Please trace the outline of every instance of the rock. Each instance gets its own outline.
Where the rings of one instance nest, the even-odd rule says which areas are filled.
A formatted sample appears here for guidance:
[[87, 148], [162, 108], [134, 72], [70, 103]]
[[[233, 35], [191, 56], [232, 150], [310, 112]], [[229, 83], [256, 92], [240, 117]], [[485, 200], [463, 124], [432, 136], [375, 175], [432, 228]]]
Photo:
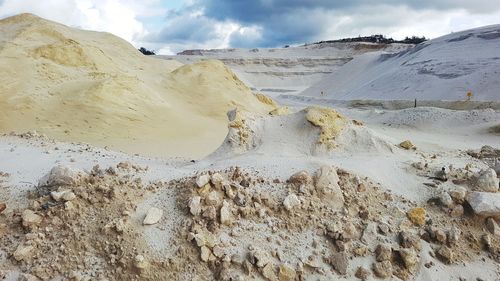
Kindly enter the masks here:
[[284, 200], [283, 204], [285, 208], [289, 211], [298, 206], [300, 206], [301, 203], [299, 199], [296, 195], [292, 193], [293, 194], [289, 194]]
[[347, 222], [343, 227], [343, 229], [342, 236], [343, 240], [347, 240], [358, 239], [360, 235], [360, 234], [355, 225], [351, 222]]
[[453, 199], [456, 203], [461, 204], [464, 202], [466, 194], [467, 194], [467, 189], [464, 187], [460, 186], [456, 186], [449, 191], [449, 194]]
[[225, 253], [225, 249], [224, 248], [219, 246], [220, 245], [217, 245], [213, 247], [212, 252], [215, 257], [221, 258], [223, 257]]
[[492, 243], [491, 244], [491, 239], [490, 235], [486, 234], [484, 234], [481, 239], [482, 241], [482, 242], [486, 248], [487, 249], [491, 249]]
[[196, 183], [199, 188], [201, 188], [208, 184], [210, 180], [210, 176], [207, 174], [203, 174], [205, 175], [201, 175], [196, 179]]
[[500, 236], [500, 227], [495, 220], [491, 217], [490, 217], [486, 219], [486, 228], [489, 232], [495, 236]]
[[415, 162], [411, 164], [412, 166], [413, 167], [417, 169], [418, 170], [424, 170], [426, 168], [426, 164], [423, 162]]
[[406, 140], [402, 142], [398, 145], [402, 148], [407, 150], [411, 150], [411, 149], [415, 150], [416, 148], [414, 144], [409, 140]]
[[401, 246], [405, 248], [414, 248], [419, 251], [421, 250], [421, 246], [420, 239], [419, 237], [409, 232], [403, 231], [401, 231], [399, 235], [400, 243]]
[[444, 191], [440, 193], [438, 198], [443, 206], [449, 207], [453, 206], [454, 203], [452, 198], [448, 192], [447, 192]]
[[471, 192], [466, 196], [466, 200], [472, 208], [477, 215], [483, 216], [487, 216], [500, 217], [500, 193], [480, 192]]
[[334, 167], [328, 166], [323, 166], [316, 172], [314, 180], [315, 187], [321, 199], [329, 203], [330, 206], [337, 208], [341, 208], [344, 204], [344, 198], [342, 192], [338, 183], [339, 179], [337, 172]]
[[416, 207], [418, 208], [414, 208], [407, 212], [407, 216], [412, 223], [418, 226], [422, 226], [425, 225], [425, 219], [426, 213], [425, 209], [421, 207]]
[[211, 175], [211, 182], [215, 188], [220, 190], [223, 187], [225, 179], [224, 178], [220, 173], [215, 173]]
[[407, 248], [405, 249], [401, 249], [399, 252], [404, 264], [407, 269], [411, 270], [415, 268], [418, 263], [418, 258], [417, 254], [415, 250], [411, 248]]
[[40, 187], [47, 186], [69, 186], [74, 185], [78, 182], [79, 176], [79, 172], [76, 171], [68, 167], [59, 165], [52, 168], [50, 172], [40, 179], [38, 186]]
[[362, 280], [367, 280], [370, 276], [371, 274], [369, 270], [361, 266], [359, 266], [355, 273], [355, 277]]
[[448, 247], [447, 246], [443, 246], [438, 250], [437, 254], [440, 259], [444, 262], [448, 264], [452, 263], [453, 261], [453, 254], [452, 250]]
[[257, 249], [252, 252], [251, 251], [251, 255], [255, 260], [255, 265], [260, 268], [261, 268], [265, 266], [272, 261], [272, 259], [269, 253], [266, 251], [258, 249]]
[[13, 254], [14, 259], [18, 261], [25, 260], [27, 260], [31, 258], [34, 250], [35, 248], [32, 246], [31, 245], [27, 246], [23, 245], [19, 245]]
[[496, 170], [490, 169], [481, 170], [475, 181], [475, 186], [477, 190], [485, 192], [498, 192], [499, 188], [499, 180], [495, 171]]
[[0, 205], [0, 215], [7, 207], [6, 203], [1, 202]]
[[442, 244], [444, 244], [446, 242], [447, 236], [445, 232], [443, 230], [439, 229], [434, 232], [435, 239]]
[[195, 196], [190, 199], [189, 204], [190, 213], [195, 216], [198, 216], [201, 212], [202, 208], [201, 203], [201, 197], [199, 196]]
[[228, 226], [232, 224], [234, 220], [230, 204], [225, 200], [224, 201], [220, 210], [220, 223]]
[[42, 217], [38, 215], [34, 212], [28, 209], [26, 210], [24, 210], [22, 214], [22, 225], [26, 227], [30, 227], [38, 225], [42, 222]]
[[347, 254], [344, 252], [340, 252], [332, 255], [330, 259], [330, 263], [339, 274], [343, 275], [347, 274], [348, 265], [349, 265]]
[[462, 205], [455, 205], [451, 210], [450, 215], [455, 218], [456, 218], [460, 217], [464, 215], [464, 209]]
[[461, 232], [461, 230], [455, 226], [453, 226], [450, 230], [447, 235], [448, 243], [450, 243], [452, 245], [456, 245], [458, 242], [460, 238]]
[[211, 254], [211, 250], [206, 246], [202, 246], [200, 249], [200, 256], [202, 261], [207, 262], [208, 262]]
[[437, 171], [435, 174], [435, 178], [442, 181], [447, 181], [448, 179], [448, 173], [445, 167], [442, 167], [441, 170]]
[[194, 234], [194, 238], [196, 243], [198, 247], [206, 246], [210, 248], [212, 248], [218, 244], [219, 242], [218, 237], [206, 230], [203, 230], [198, 233]]
[[390, 245], [384, 244], [378, 244], [375, 250], [376, 260], [377, 261], [381, 262], [379, 261], [391, 260], [392, 254], [392, 249]]
[[392, 265], [390, 261], [386, 260], [385, 261], [373, 263], [373, 270], [376, 276], [380, 278], [387, 278], [391, 276], [392, 276]]
[[71, 191], [68, 191], [64, 193], [62, 197], [62, 200], [66, 202], [71, 201], [75, 199], [76, 199], [76, 195]]
[[366, 226], [364, 230], [360, 240], [365, 244], [368, 245], [372, 244], [375, 240], [377, 236], [377, 226], [375, 223], [371, 222], [369, 222]]
[[273, 281], [278, 280], [276, 276], [275, 268], [273, 263], [271, 262], [269, 262], [262, 270], [262, 275], [267, 279], [265, 280], [269, 280]]
[[67, 190], [64, 190], [60, 191], [52, 191], [50, 194], [53, 200], [58, 201], [56, 202], [63, 201], [70, 201], [76, 199], [76, 195], [71, 191]]
[[389, 234], [390, 230], [390, 228], [388, 224], [384, 223], [379, 223], [378, 226], [379, 233], [383, 234], [384, 235], [385, 235]]
[[217, 209], [213, 206], [208, 206], [203, 209], [203, 213], [202, 216], [210, 220], [216, 220], [217, 216]]
[[134, 259], [134, 264], [135, 268], [139, 269], [141, 271], [147, 269], [149, 265], [147, 261], [145, 259], [143, 255], [136, 255]]
[[207, 205], [219, 207], [224, 197], [223, 195], [220, 191], [212, 190], [214, 191], [209, 192], [207, 196], [205, 198], [205, 204]]
[[299, 186], [302, 185], [308, 184], [312, 182], [312, 178], [311, 177], [307, 171], [299, 171], [291, 176], [288, 181], [292, 184]]
[[143, 225], [152, 225], [158, 223], [161, 219], [163, 214], [163, 210], [159, 209], [155, 207], [151, 207], [148, 211], [143, 221]]
[[281, 281], [294, 281], [296, 276], [296, 272], [294, 268], [287, 264], [281, 264], [279, 268], [278, 279]]

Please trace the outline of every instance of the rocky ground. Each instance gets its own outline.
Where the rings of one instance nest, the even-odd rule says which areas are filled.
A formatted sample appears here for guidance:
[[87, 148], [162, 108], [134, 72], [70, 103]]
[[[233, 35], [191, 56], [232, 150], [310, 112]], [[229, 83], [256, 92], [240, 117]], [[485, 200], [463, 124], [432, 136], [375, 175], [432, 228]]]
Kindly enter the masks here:
[[[413, 279], [422, 267], [430, 269], [440, 264], [450, 265], [483, 259], [500, 262], [500, 237], [498, 195], [498, 179], [494, 170], [485, 170], [478, 174], [462, 169], [447, 167], [430, 179], [429, 185], [435, 187], [437, 196], [425, 204], [417, 204], [386, 191], [377, 183], [332, 166], [324, 166], [314, 172], [300, 171], [286, 179], [261, 177], [258, 173], [233, 167], [220, 171], [209, 171], [165, 182], [142, 183], [141, 176], [148, 168], [121, 161], [115, 166], [103, 169], [96, 165], [90, 172], [76, 171], [63, 166], [56, 166], [40, 180], [35, 190], [28, 194], [29, 208], [2, 208], [0, 248], [7, 258], [1, 266], [4, 278], [13, 277], [19, 269], [21, 280], [51, 280], [57, 277], [73, 280], [207, 280], [330, 280], [338, 278], [358, 279], [385, 278]], [[178, 215], [173, 235], [167, 246], [172, 253], [169, 257], [155, 255], [145, 240], [144, 229], [158, 227], [161, 221], [172, 219], [171, 215]], [[151, 206], [140, 220], [134, 220], [139, 203], [152, 194], [160, 194], [169, 189], [174, 195], [177, 214], [167, 213], [159, 206]], [[418, 174], [427, 175], [434, 169], [425, 163], [417, 162], [410, 166]], [[469, 152], [476, 157], [487, 157], [491, 149], [485, 148], [478, 152]], [[9, 174], [1, 173], [2, 178], [8, 178]], [[446, 188], [451, 181], [453, 188]]]

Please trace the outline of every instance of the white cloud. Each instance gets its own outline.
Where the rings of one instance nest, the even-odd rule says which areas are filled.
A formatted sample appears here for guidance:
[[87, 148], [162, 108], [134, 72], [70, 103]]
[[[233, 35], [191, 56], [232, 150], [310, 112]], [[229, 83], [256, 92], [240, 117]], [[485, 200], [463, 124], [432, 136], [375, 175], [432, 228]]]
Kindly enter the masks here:
[[144, 25], [138, 17], [158, 16], [164, 13], [159, 5], [161, 1], [155, 0], [147, 0], [143, 1], [135, 0], [30, 0], [4, 0], [0, 5], [0, 18], [26, 12], [32, 13], [47, 19], [59, 22], [70, 26], [93, 30], [110, 32], [136, 45], [140, 42], [140, 39], [148, 33]]

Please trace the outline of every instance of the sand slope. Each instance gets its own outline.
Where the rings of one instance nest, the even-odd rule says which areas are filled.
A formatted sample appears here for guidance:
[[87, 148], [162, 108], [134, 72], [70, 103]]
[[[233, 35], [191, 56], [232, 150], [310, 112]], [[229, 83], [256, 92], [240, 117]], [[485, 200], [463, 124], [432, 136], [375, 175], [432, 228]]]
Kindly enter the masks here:
[[174, 60], [161, 60], [144, 56], [126, 41], [107, 33], [85, 31], [71, 28], [28, 14], [23, 14], [0, 21], [0, 132], [36, 130], [54, 138], [67, 141], [81, 141], [134, 153], [162, 156], [200, 157], [213, 151], [223, 140], [227, 132], [227, 121], [226, 112], [236, 107], [255, 112], [268, 112], [272, 107], [260, 102], [246, 86], [219, 61], [208, 61], [185, 66]]
[[416, 98], [422, 100], [465, 100], [467, 91], [471, 91], [475, 95], [471, 100], [484, 101], [500, 101], [499, 87], [500, 61], [500, 25], [493, 25], [450, 34], [421, 44], [413, 48], [398, 54], [374, 53], [365, 54], [344, 65], [339, 71], [333, 73], [300, 94], [310, 96], [321, 96], [322, 91], [325, 97], [342, 100], [365, 99], [390, 100], [412, 100]]

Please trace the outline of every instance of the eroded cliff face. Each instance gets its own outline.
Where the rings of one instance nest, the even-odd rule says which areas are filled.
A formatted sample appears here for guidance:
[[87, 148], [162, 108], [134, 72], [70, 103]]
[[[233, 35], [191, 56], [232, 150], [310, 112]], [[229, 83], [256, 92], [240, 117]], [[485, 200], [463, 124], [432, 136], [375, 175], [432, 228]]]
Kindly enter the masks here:
[[188, 50], [176, 55], [175, 59], [185, 63], [212, 58], [220, 59], [228, 66], [248, 85], [256, 90], [270, 94], [280, 94], [285, 93], [292, 94], [303, 90], [319, 81], [356, 57], [367, 52], [382, 51], [393, 53], [404, 50], [413, 45], [393, 44], [349, 43], [321, 43], [297, 47], [268, 49], [228, 49], [206, 50]]

